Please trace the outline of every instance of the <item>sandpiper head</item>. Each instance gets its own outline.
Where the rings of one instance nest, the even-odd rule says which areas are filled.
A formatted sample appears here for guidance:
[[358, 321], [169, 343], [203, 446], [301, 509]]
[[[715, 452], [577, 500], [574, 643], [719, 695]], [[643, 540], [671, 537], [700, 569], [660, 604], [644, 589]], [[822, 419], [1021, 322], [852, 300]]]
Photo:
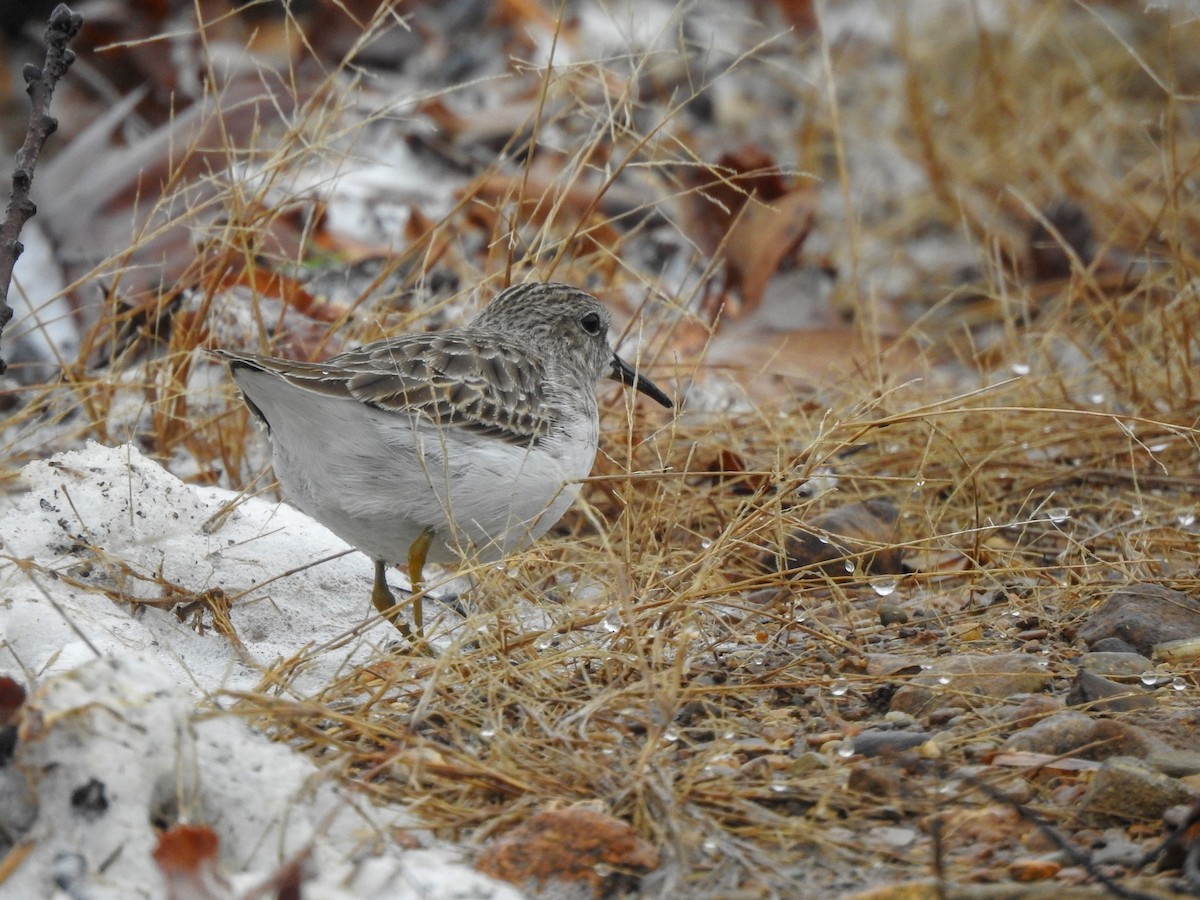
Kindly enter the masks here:
[[470, 330], [499, 331], [518, 338], [552, 358], [571, 360], [593, 381], [608, 377], [634, 388], [669, 408], [673, 404], [666, 394], [614, 353], [609, 342], [610, 314], [596, 298], [581, 289], [558, 283], [527, 283], [510, 287], [497, 296], [470, 324]]

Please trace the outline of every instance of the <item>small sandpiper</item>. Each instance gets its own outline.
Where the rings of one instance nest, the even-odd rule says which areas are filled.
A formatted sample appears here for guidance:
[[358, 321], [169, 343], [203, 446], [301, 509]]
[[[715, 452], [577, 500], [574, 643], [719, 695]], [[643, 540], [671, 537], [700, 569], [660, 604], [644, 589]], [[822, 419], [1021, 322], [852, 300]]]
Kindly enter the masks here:
[[672, 399], [618, 356], [609, 344], [610, 315], [600, 302], [585, 291], [560, 283], [526, 283], [505, 289], [465, 328], [403, 335], [374, 342], [315, 364], [219, 350], [252, 412], [268, 426], [275, 473], [289, 501], [376, 562], [372, 602], [380, 613], [411, 638], [384, 576], [389, 564], [406, 563], [415, 594], [412, 611], [418, 636], [424, 636], [420, 586], [423, 564], [461, 559], [497, 560], [540, 537], [563, 516], [595, 462], [599, 432], [596, 386], [605, 376], [632, 387], [670, 409]]

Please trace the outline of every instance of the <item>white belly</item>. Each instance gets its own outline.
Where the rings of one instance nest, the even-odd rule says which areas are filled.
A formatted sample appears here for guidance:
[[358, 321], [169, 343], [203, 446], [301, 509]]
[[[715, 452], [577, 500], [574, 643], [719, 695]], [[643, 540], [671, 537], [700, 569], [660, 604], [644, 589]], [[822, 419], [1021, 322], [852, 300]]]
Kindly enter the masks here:
[[435, 530], [429, 561], [443, 562], [462, 557], [493, 561], [541, 536], [559, 520], [579, 492], [579, 480], [589, 475], [596, 453], [598, 429], [594, 416], [585, 418], [569, 438], [555, 432], [535, 447], [523, 447], [462, 430], [440, 431], [424, 419], [381, 412], [351, 400], [299, 392], [271, 376], [243, 370], [238, 381], [271, 424], [274, 469], [290, 501], [361, 551], [390, 563], [405, 562], [410, 545], [427, 527]]

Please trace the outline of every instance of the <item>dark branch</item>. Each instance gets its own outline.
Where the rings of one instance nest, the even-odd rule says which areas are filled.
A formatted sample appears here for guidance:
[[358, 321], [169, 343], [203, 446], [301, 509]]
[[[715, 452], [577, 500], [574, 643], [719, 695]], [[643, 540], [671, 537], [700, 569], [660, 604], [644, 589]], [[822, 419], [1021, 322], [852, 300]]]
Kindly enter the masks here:
[[[0, 337], [13, 314], [7, 302], [14, 266], [24, 248], [19, 239], [22, 228], [37, 211], [29, 195], [37, 160], [46, 141], [57, 128], [58, 122], [48, 112], [56, 84], [66, 73], [76, 55], [66, 46], [82, 27], [83, 18], [61, 3], [51, 14], [45, 35], [47, 48], [45, 62], [41, 70], [32, 65], [25, 66], [22, 72], [31, 101], [31, 114], [25, 140], [16, 157], [9, 203], [0, 226]], [[6, 365], [0, 354], [0, 374], [4, 373]]]

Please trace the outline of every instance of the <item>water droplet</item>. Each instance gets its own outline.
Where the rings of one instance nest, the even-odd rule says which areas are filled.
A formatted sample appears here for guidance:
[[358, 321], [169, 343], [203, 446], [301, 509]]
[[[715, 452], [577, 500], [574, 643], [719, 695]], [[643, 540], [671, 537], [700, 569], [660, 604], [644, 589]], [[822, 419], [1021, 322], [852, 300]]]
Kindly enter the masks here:
[[838, 475], [834, 469], [827, 467], [823, 467], [815, 470], [812, 476], [797, 487], [796, 491], [799, 495], [815, 498], [835, 490], [838, 485]]
[[892, 578], [874, 579], [871, 584], [872, 589], [879, 597], [887, 597], [894, 593], [898, 585], [897, 579]]
[[919, 489], [925, 486], [926, 480], [922, 477], [914, 480], [914, 487]]
[[933, 669], [933, 664], [929, 662], [923, 662], [919, 664], [919, 669], [926, 671]]
[[1059, 524], [1070, 519], [1071, 515], [1069, 511], [1062, 507], [1054, 507], [1046, 510], [1046, 516], [1053, 524]]
[[1195, 523], [1196, 517], [1194, 511], [1188, 511], [1178, 516], [1178, 521], [1181, 527], [1187, 528], [1191, 526]]
[[772, 792], [785, 792], [788, 788], [787, 784], [784, 780], [776, 778], [770, 783], [769, 788]]
[[832, 695], [840, 697], [846, 694], [849, 688], [849, 683], [843, 679], [839, 679], [830, 686], [830, 692]]
[[844, 570], [849, 574], [853, 574], [855, 570], [856, 566], [855, 560], [851, 559], [845, 559], [843, 566]]
[[705, 539], [701, 541], [701, 548], [706, 550], [710, 548], [713, 542], [709, 539]]
[[668, 726], [664, 731], [662, 736], [664, 741], [671, 743], [673, 743], [679, 740], [680, 736], [678, 729], [673, 726]]
[[1186, 690], [1188, 686], [1187, 682], [1182, 676], [1175, 676], [1171, 682], [1171, 687], [1173, 690], [1180, 691]]
[[732, 741], [736, 737], [736, 733], [733, 729], [729, 729], [724, 731], [722, 735], [722, 740], [727, 741]]
[[485, 741], [490, 741], [496, 735], [496, 729], [494, 725], [486, 725], [481, 727], [479, 733], [480, 738]]
[[1090, 395], [1089, 399], [1092, 403], [1096, 405], [1100, 405], [1104, 403], [1106, 398], [1104, 394], [1098, 392]]
[[948, 674], [942, 674], [937, 677], [938, 684], [943, 685], [949, 685], [952, 680], [951, 676]]
[[623, 625], [620, 609], [613, 607], [607, 613], [600, 625], [609, 633], [614, 633], [620, 630]]
[[550, 648], [554, 641], [555, 634], [551, 631], [545, 631], [534, 640], [533, 644], [534, 650], [542, 651]]
[[718, 842], [712, 839], [707, 839], [702, 842], [702, 849], [704, 853], [711, 855], [716, 855], [719, 850], [719, 846]]
[[1142, 509], [1136, 506], [1131, 508], [1131, 516], [1134, 518], [1141, 518], [1142, 514]]
[[1011, 371], [1018, 376], [1023, 376], [1029, 374], [1030, 370], [1030, 366], [1026, 363], [1013, 363], [1011, 366]]
[[853, 757], [855, 753], [854, 744], [852, 740], [844, 740], [839, 742], [836, 748], [836, 755], [841, 758], [847, 759]]
[[1153, 686], [1157, 684], [1159, 677], [1157, 673], [1153, 671], [1146, 671], [1141, 674], [1140, 679], [1143, 684], [1147, 686]]

